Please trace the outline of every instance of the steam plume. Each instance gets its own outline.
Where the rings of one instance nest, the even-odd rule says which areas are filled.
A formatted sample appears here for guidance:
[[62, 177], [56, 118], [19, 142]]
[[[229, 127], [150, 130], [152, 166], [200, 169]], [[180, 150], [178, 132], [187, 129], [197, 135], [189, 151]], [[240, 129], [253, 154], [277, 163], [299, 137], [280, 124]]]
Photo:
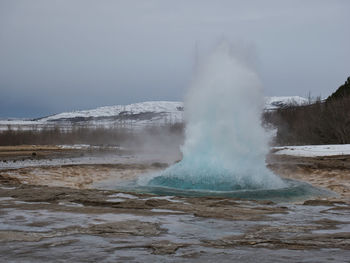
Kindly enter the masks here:
[[194, 189], [228, 191], [243, 189], [263, 189], [278, 188], [284, 186], [283, 181], [267, 169], [265, 163], [265, 156], [268, 151], [268, 136], [262, 127], [260, 118], [263, 107], [263, 97], [261, 84], [255, 71], [249, 66], [244, 51], [233, 47], [227, 42], [221, 42], [209, 56], [198, 67], [185, 101], [186, 131], [186, 138], [182, 149], [183, 159], [149, 181], [149, 185], [161, 186], [184, 189]]

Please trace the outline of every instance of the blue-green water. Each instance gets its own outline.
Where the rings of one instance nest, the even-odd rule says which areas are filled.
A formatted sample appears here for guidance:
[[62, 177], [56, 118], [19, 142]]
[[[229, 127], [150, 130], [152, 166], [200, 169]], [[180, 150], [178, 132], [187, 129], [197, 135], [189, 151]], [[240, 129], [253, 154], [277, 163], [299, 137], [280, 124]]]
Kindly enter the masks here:
[[223, 191], [227, 192], [241, 190], [245, 190], [272, 189], [285, 187], [286, 185], [281, 179], [266, 168], [265, 163], [256, 164], [263, 158], [258, 158], [252, 161], [253, 165], [249, 165], [239, 161], [240, 157], [238, 155], [234, 162], [227, 162], [231, 165], [222, 162], [222, 159], [218, 160], [210, 155], [200, 152], [187, 155], [179, 162], [171, 166], [153, 177], [145, 183], [151, 187], [162, 187], [183, 190]]
[[300, 201], [312, 198], [319, 197], [334, 196], [336, 193], [320, 188], [314, 187], [307, 183], [288, 179], [283, 179], [285, 186], [281, 188], [273, 189], [247, 189], [225, 190], [216, 190], [194, 189], [183, 189], [174, 187], [154, 185], [141, 185], [136, 181], [131, 181], [123, 184], [119, 184], [115, 186], [109, 185], [109, 189], [132, 192], [143, 193], [147, 193], [166, 196], [199, 197], [222, 197], [252, 200], [269, 200], [277, 202], [287, 202]]

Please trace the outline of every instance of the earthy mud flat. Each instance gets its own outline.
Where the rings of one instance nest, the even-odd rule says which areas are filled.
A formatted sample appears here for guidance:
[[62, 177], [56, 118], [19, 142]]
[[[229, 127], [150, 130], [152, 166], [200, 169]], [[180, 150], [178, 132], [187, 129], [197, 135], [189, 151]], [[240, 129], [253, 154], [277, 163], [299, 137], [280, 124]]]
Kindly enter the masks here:
[[86, 156], [95, 156], [109, 154], [125, 154], [128, 152], [117, 146], [101, 146], [79, 145], [64, 145], [60, 146], [52, 145], [20, 145], [18, 146], [0, 146], [0, 163], [6, 164], [7, 163], [15, 163], [18, 161], [30, 161], [49, 160], [63, 158], [70, 158]]
[[340, 198], [346, 201], [350, 201], [350, 156], [346, 155], [321, 157], [301, 157], [282, 155], [276, 155], [272, 154], [267, 158], [268, 166], [269, 168], [282, 177], [287, 178], [294, 179], [307, 182], [315, 186], [325, 188], [338, 193]]
[[337, 197], [321, 198], [316, 197], [296, 203], [276, 203], [269, 201], [253, 201], [228, 198], [204, 197], [198, 198], [151, 195], [95, 189], [96, 185], [112, 180], [116, 183], [134, 179], [147, 173], [157, 171], [172, 163], [157, 158], [118, 153], [113, 158], [109, 157], [86, 159], [78, 155], [70, 156], [68, 149], [64, 158], [71, 158], [70, 163], [63, 163], [58, 160], [44, 157], [40, 160], [19, 160], [9, 167], [7, 162], [0, 169], [0, 255], [4, 262], [147, 262], [247, 262], [300, 262], [348, 262], [350, 255], [350, 209], [348, 181], [349, 171], [347, 157], [317, 158], [298, 158], [286, 156], [269, 156], [268, 160], [270, 168], [282, 176], [307, 181], [315, 185], [331, 189], [339, 194]]

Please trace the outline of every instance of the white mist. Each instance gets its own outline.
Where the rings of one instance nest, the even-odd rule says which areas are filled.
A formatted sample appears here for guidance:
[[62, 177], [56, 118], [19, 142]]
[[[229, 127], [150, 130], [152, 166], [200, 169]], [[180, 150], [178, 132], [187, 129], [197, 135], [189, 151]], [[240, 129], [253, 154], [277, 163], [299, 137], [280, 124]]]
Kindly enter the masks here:
[[243, 51], [233, 47], [227, 42], [221, 42], [215, 49], [199, 66], [185, 100], [186, 132], [185, 142], [182, 147], [183, 159], [178, 163], [168, 168], [160, 175], [152, 179], [148, 184], [184, 189], [197, 189], [227, 191], [243, 189], [264, 189], [279, 188], [284, 186], [283, 181], [266, 168], [265, 157], [268, 151], [268, 136], [261, 124], [261, 115], [263, 108], [263, 97], [261, 84], [257, 74], [245, 59], [246, 55]]

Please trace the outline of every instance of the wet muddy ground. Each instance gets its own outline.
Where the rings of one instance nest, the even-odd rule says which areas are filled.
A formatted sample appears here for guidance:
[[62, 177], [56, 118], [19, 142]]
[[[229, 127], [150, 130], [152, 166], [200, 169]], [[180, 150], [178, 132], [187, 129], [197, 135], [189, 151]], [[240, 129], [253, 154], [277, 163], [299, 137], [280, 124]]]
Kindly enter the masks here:
[[160, 196], [96, 189], [111, 181], [115, 183], [136, 178], [148, 173], [158, 171], [171, 164], [172, 160], [158, 159], [154, 156], [142, 156], [119, 152], [112, 155], [89, 155], [78, 151], [71, 155], [66, 152], [62, 156], [45, 158], [22, 157], [13, 164], [13, 154], [0, 168], [0, 253], [2, 262], [207, 262], [311, 262], [349, 262], [350, 254], [350, 241], [349, 162], [346, 156], [328, 158], [300, 158], [270, 155], [268, 159], [269, 167], [281, 176], [307, 181], [315, 185], [331, 189], [339, 194], [335, 197], [321, 198], [316, 197], [292, 203], [276, 203], [269, 201], [254, 201], [209, 197], [192, 198], [188, 197]]

